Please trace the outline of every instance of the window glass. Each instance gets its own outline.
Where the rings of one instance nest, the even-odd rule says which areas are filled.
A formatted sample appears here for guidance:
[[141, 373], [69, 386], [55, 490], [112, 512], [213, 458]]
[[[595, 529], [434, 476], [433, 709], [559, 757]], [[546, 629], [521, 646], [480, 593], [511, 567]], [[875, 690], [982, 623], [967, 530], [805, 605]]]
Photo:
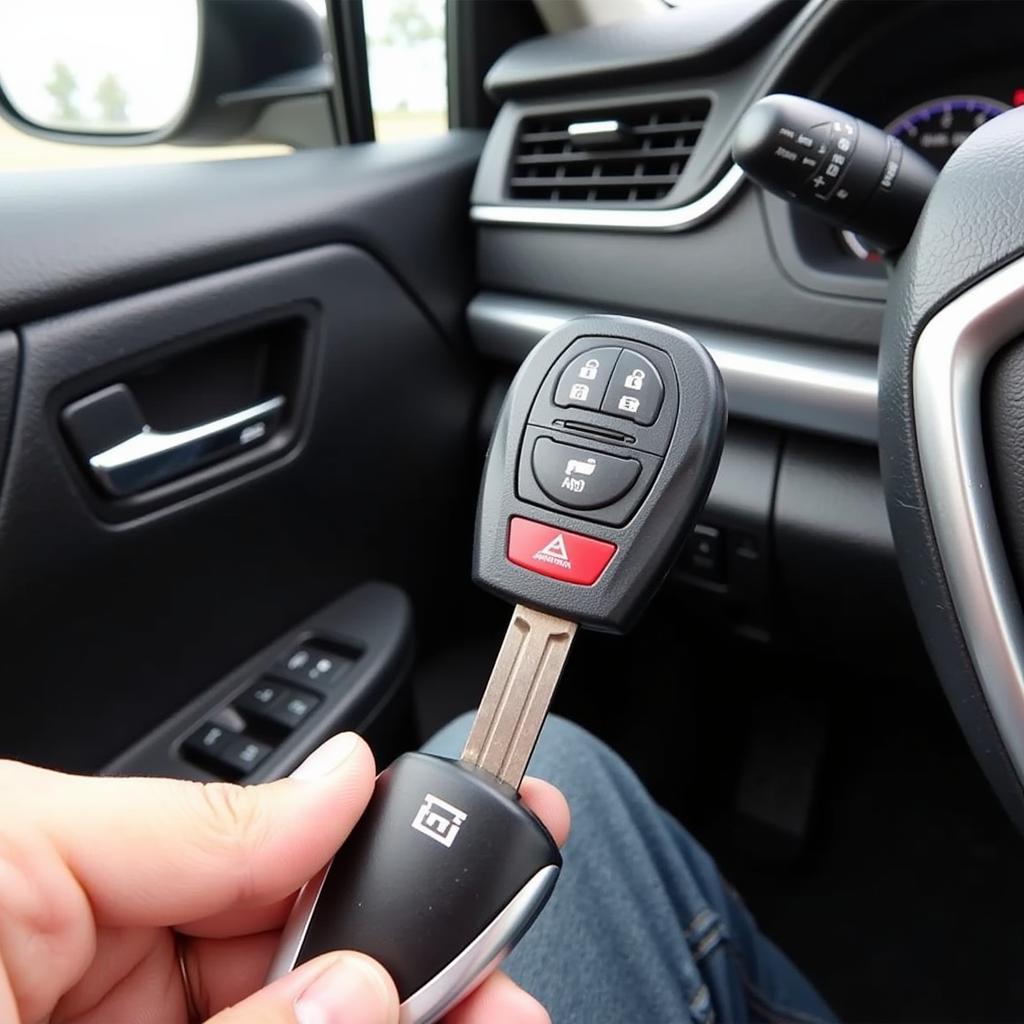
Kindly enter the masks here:
[[364, 4], [370, 84], [376, 137], [380, 142], [440, 134], [448, 131], [445, 0], [369, 0]]

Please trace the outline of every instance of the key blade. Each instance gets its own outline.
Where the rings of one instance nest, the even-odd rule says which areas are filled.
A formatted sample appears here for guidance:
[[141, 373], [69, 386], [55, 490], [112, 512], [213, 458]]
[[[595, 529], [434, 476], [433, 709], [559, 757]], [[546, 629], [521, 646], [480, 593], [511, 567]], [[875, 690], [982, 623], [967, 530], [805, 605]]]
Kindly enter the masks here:
[[486, 771], [500, 781], [518, 789], [538, 738], [577, 628], [576, 623], [522, 606], [516, 605], [461, 758], [465, 762]]

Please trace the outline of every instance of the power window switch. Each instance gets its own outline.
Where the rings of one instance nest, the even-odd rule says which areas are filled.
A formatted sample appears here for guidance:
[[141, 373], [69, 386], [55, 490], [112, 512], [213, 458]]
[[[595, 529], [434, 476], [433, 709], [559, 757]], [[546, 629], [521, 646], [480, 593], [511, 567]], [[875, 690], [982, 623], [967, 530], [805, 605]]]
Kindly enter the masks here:
[[274, 703], [268, 710], [267, 717], [277, 724], [289, 729], [294, 729], [304, 722], [320, 703], [319, 699], [308, 694], [294, 690], [286, 690]]
[[302, 724], [321, 702], [319, 698], [305, 692], [286, 686], [274, 679], [264, 678], [249, 688], [234, 702], [236, 707], [249, 720], [255, 720], [275, 726], [286, 731], [290, 731]]
[[260, 718], [267, 718], [270, 710], [280, 698], [290, 692], [286, 686], [273, 680], [263, 679], [256, 684], [247, 689], [234, 703], [235, 707], [245, 715], [249, 716], [253, 715]]
[[239, 776], [247, 775], [260, 765], [270, 754], [273, 748], [267, 744], [252, 739], [246, 736], [235, 737], [216, 757], [217, 763], [225, 768], [232, 774]]
[[217, 760], [224, 751], [230, 744], [236, 735], [223, 727], [213, 723], [207, 722], [189, 736], [182, 745], [182, 749], [192, 758], [198, 758], [202, 760]]
[[330, 684], [336, 681], [352, 663], [352, 659], [332, 653], [312, 643], [298, 645], [277, 663], [275, 673], [290, 681], [302, 684]]

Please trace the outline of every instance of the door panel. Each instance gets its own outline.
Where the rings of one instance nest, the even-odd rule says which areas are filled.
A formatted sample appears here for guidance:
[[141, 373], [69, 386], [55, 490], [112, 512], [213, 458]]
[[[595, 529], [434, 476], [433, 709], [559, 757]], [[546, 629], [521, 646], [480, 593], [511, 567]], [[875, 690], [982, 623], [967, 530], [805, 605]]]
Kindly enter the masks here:
[[[404, 587], [426, 613], [467, 576], [475, 475], [471, 470], [477, 388], [458, 333], [472, 255], [449, 225], [463, 225], [474, 149], [457, 136], [416, 166], [388, 157], [381, 166], [364, 150], [182, 168], [141, 168], [131, 195], [118, 191], [122, 171], [67, 175], [49, 210], [14, 217], [15, 234], [35, 273], [14, 259], [0, 257], [0, 323], [20, 321], [20, 384], [0, 505], [1, 753], [80, 771], [99, 767], [299, 620], [367, 578], [389, 579]], [[127, 506], [102, 498], [69, 447], [59, 419], [66, 404], [178, 354], [212, 344], [235, 324], [282, 309], [311, 309], [305, 405], [289, 441], [268, 457], [239, 462], [228, 477], [191, 477], [164, 502]], [[0, 180], [0, 211], [17, 210], [13, 177]], [[72, 306], [108, 295], [126, 296], [66, 312]], [[0, 412], [5, 351], [0, 343]]]
[[318, 244], [347, 241], [375, 252], [447, 333], [458, 333], [474, 279], [467, 196], [483, 140], [482, 132], [459, 131], [434, 139], [303, 152], [274, 158], [11, 174], [0, 176], [0, 218], [4, 238], [0, 250], [0, 328], [224, 268]]

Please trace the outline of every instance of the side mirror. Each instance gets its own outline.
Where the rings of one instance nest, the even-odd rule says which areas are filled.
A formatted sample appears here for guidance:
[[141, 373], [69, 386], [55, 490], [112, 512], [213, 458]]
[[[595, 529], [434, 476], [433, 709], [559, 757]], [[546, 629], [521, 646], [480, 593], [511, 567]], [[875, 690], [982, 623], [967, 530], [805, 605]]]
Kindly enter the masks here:
[[333, 72], [326, 41], [325, 19], [308, 0], [88, 0], [34, 0], [30, 3], [0, 4], [0, 114], [22, 131], [56, 141], [81, 144], [140, 145], [171, 141], [196, 145], [230, 141], [248, 133], [268, 105], [283, 99], [314, 96], [331, 97]]

